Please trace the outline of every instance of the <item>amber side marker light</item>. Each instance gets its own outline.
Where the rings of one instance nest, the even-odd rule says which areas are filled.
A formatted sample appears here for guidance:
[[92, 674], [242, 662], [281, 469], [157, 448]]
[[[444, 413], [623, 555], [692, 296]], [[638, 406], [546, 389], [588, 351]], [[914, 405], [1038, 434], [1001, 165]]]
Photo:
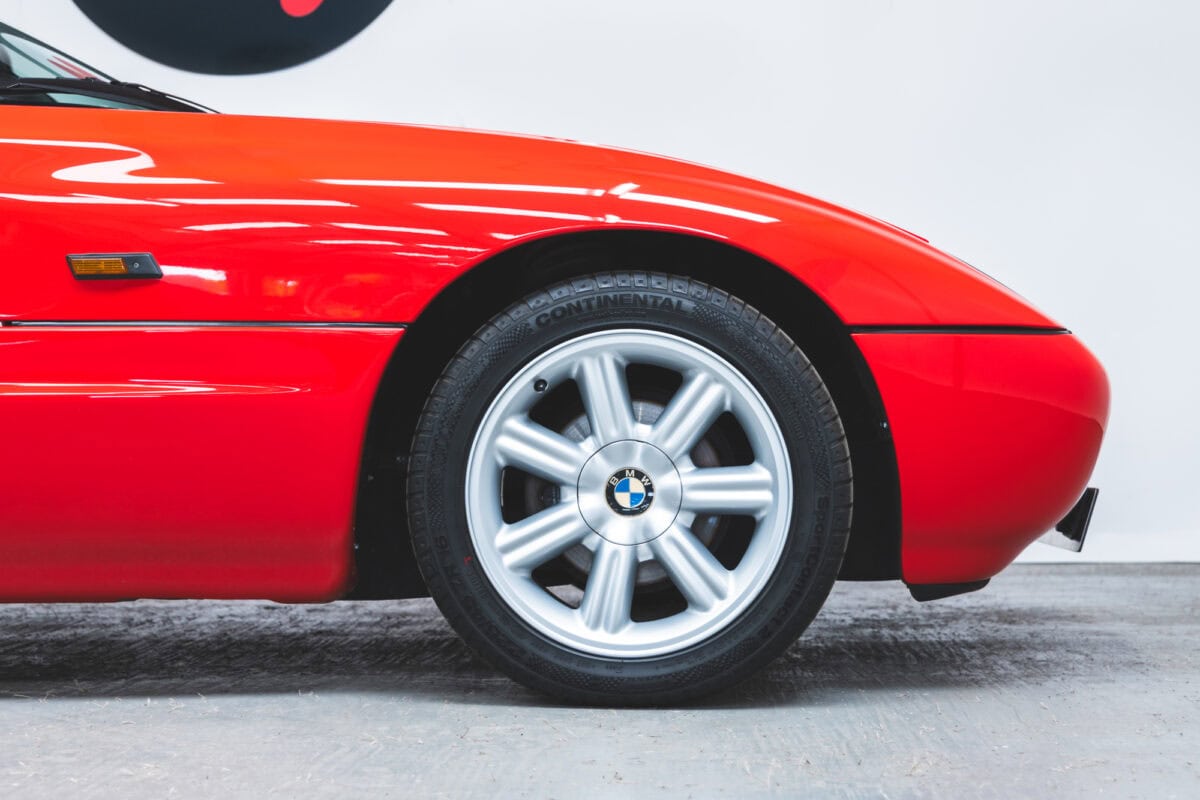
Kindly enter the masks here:
[[83, 280], [88, 279], [125, 279], [162, 278], [162, 272], [153, 255], [148, 253], [134, 254], [93, 254], [67, 255], [67, 261], [75, 278]]

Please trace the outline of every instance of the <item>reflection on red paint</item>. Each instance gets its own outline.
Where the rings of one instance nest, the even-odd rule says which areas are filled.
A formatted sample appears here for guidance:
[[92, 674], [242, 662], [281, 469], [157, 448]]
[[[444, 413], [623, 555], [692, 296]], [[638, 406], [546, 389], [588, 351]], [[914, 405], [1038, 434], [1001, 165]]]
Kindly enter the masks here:
[[282, 8], [286, 13], [293, 17], [304, 17], [309, 15], [318, 9], [322, 4], [324, 0], [280, 0]]

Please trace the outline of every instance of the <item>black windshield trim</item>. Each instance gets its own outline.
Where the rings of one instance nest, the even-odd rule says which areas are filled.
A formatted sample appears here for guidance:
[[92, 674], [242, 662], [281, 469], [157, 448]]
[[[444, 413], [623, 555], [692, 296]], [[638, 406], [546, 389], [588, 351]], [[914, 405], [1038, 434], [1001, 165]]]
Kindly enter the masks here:
[[[94, 79], [48, 78], [19, 78], [0, 85], [0, 97], [19, 97], [23, 94], [44, 94], [54, 92], [114, 100], [136, 106], [140, 109], [160, 111], [217, 113], [215, 110], [192, 101], [139, 84], [122, 82], [85, 62], [41, 40], [0, 21], [0, 34], [7, 34], [22, 39], [63, 57], [97, 75]], [[70, 88], [42, 91], [21, 89], [21, 85], [51, 81], [61, 86]], [[57, 105], [75, 107], [83, 104], [62, 104]]]
[[17, 97], [24, 95], [55, 94], [71, 94], [112, 100], [150, 110], [202, 113], [213, 111], [200, 105], [140, 85], [95, 79], [55, 78], [22, 78], [0, 84], [0, 96]]
[[111, 76], [83, 61], [41, 40], [7, 24], [0, 22], [0, 34], [9, 34], [30, 42], [38, 46], [62, 56], [90, 71], [103, 80], [114, 80]]

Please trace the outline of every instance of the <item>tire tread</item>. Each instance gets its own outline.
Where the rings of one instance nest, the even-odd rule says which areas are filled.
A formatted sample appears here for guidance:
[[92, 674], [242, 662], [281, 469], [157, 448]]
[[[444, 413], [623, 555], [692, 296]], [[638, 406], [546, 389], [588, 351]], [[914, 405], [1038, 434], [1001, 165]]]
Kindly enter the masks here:
[[436, 529], [439, 515], [433, 483], [441, 438], [428, 422], [445, 418], [469, 388], [481, 355], [507, 337], [519, 337], [522, 324], [551, 306], [611, 289], [640, 288], [661, 291], [696, 302], [715, 323], [753, 334], [758, 346], [788, 367], [795, 385], [797, 402], [805, 402], [820, 420], [831, 478], [827, 490], [831, 497], [830, 526], [806, 602], [814, 607], [801, 612], [806, 617], [796, 634], [808, 624], [836, 579], [848, 541], [853, 502], [853, 475], [845, 430], [826, 386], [802, 350], [781, 327], [739, 297], [691, 278], [659, 272], [609, 271], [559, 282], [526, 296], [484, 324], [455, 354], [426, 400], [413, 441], [406, 484], [414, 553], [428, 588], [449, 622], [472, 647], [520, 681], [560, 697], [586, 703], [644, 705], [680, 702], [744, 679], [786, 648], [792, 639], [768, 638], [754, 652], [740, 652], [738, 662], [676, 673], [672, 682], [652, 681], [640, 687], [627, 680], [581, 682], [544, 665], [522, 664], [522, 652], [510, 652], [499, 658], [494, 654], [499, 643], [480, 620], [471, 593], [458, 590], [433, 545], [445, 532]]

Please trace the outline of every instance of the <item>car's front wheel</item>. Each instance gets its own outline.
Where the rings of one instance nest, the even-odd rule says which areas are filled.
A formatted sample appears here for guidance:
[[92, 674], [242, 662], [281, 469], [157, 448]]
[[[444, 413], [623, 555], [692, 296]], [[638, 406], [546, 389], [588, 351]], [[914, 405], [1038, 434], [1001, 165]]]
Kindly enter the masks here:
[[648, 273], [609, 273], [574, 279], [526, 297], [481, 328], [445, 369], [418, 423], [409, 473], [410, 525], [419, 564], [433, 598], [462, 637], [512, 677], [537, 689], [572, 700], [626, 704], [673, 702], [726, 687], [781, 652], [809, 623], [832, 587], [844, 550], [850, 522], [851, 476], [845, 436], [832, 398], [801, 350], [772, 322], [736, 297], [688, 278]]

